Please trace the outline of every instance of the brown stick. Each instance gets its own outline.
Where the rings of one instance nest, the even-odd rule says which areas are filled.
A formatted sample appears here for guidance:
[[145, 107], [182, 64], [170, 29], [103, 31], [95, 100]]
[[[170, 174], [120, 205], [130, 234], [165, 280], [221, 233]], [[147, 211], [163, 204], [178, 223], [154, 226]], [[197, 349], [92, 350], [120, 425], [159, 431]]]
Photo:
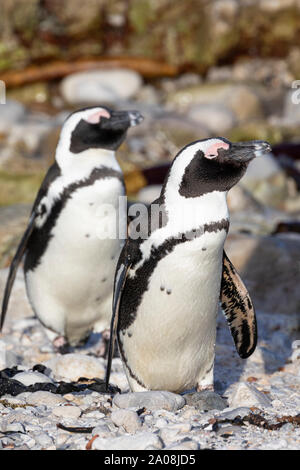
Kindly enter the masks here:
[[166, 63], [144, 58], [136, 57], [100, 57], [96, 58], [90, 58], [80, 59], [72, 62], [60, 61], [54, 61], [47, 64], [37, 65], [33, 65], [21, 70], [13, 70], [0, 73], [0, 79], [4, 81], [7, 87], [15, 87], [39, 81], [44, 81], [51, 80], [63, 77], [73, 73], [97, 69], [109, 69], [118, 67], [131, 69], [136, 71], [146, 78], [152, 78], [164, 76], [171, 77], [178, 75], [179, 71], [178, 67]]

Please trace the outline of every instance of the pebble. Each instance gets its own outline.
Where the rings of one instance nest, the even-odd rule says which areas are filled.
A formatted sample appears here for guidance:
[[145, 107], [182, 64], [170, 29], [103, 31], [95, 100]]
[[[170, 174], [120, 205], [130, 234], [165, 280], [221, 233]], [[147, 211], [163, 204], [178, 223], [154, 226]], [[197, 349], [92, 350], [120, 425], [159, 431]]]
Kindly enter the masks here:
[[47, 407], [52, 408], [58, 405], [66, 403], [66, 400], [61, 396], [45, 391], [39, 391], [31, 393], [26, 399], [26, 403], [31, 405], [34, 406], [38, 406], [43, 405]]
[[93, 429], [92, 434], [94, 436], [98, 436], [102, 438], [108, 438], [112, 436], [112, 432], [109, 427], [105, 424], [101, 425], [98, 425]]
[[252, 406], [261, 407], [271, 407], [272, 403], [270, 399], [263, 393], [258, 390], [254, 385], [250, 383], [243, 382], [238, 384], [235, 392], [231, 398], [229, 399], [229, 403], [231, 407], [254, 407]]
[[104, 378], [105, 373], [105, 369], [100, 359], [89, 356], [83, 354], [71, 353], [72, 354], [58, 355], [45, 363], [45, 365], [51, 369], [53, 378], [56, 380], [75, 381], [82, 377], [89, 378]]
[[141, 420], [137, 413], [135, 411], [124, 409], [120, 409], [112, 412], [110, 417], [112, 422], [118, 427], [122, 426], [125, 430], [126, 432], [130, 433], [134, 433], [139, 429], [140, 429], [142, 425]]
[[164, 446], [162, 442], [158, 435], [149, 432], [145, 432], [132, 436], [124, 436], [108, 439], [96, 438], [92, 444], [92, 448], [98, 450], [148, 450], [160, 449]]
[[37, 444], [39, 444], [42, 448], [46, 449], [52, 446], [53, 444], [53, 440], [47, 433], [43, 432], [39, 432], [34, 435], [34, 438]]
[[178, 436], [182, 438], [182, 434], [189, 433], [191, 429], [191, 425], [187, 423], [187, 426], [183, 427], [181, 427], [177, 425], [168, 426], [164, 427], [159, 431], [159, 435], [165, 444], [167, 445], [178, 440]]
[[184, 395], [187, 405], [192, 406], [198, 410], [204, 411], [213, 410], [211, 409], [223, 410], [227, 405], [224, 399], [223, 399], [217, 394], [211, 391], [203, 391], [201, 392], [188, 393]]
[[98, 70], [72, 74], [63, 79], [61, 83], [61, 93], [65, 101], [71, 104], [77, 104], [88, 103], [92, 104], [103, 103], [118, 103], [123, 100], [127, 100], [133, 97], [139, 90], [142, 84], [142, 80], [140, 75], [132, 70], [122, 69], [114, 69], [110, 70]]
[[148, 410], [158, 410], [163, 409], [171, 411], [175, 411], [181, 408], [185, 405], [185, 399], [181, 396], [171, 392], [163, 391], [151, 391], [147, 392], [139, 392], [123, 394], [119, 394], [115, 396], [113, 400], [113, 404], [120, 408], [135, 408], [139, 409], [144, 407]]
[[41, 373], [37, 372], [32, 372], [28, 371], [30, 372], [21, 372], [17, 374], [13, 377], [16, 381], [17, 380], [23, 384], [23, 385], [28, 386], [32, 385], [36, 383], [53, 383], [53, 381], [48, 377]]
[[218, 419], [222, 420], [222, 419], [226, 420], [225, 419], [233, 420], [238, 416], [240, 416], [242, 418], [250, 414], [251, 413], [251, 409], [247, 407], [240, 407], [232, 409], [231, 409], [221, 412], [223, 413], [219, 415]]
[[77, 419], [79, 418], [81, 414], [81, 410], [79, 407], [75, 406], [58, 406], [53, 409], [52, 413], [56, 416], [60, 418], [73, 419]]

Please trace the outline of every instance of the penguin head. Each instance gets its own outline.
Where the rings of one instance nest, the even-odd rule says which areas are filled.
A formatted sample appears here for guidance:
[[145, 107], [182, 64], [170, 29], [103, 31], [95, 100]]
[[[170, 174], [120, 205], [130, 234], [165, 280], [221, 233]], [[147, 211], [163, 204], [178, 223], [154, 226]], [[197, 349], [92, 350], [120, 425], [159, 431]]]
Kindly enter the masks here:
[[102, 149], [115, 151], [119, 147], [126, 137], [127, 130], [131, 127], [139, 124], [143, 119], [142, 115], [137, 111], [117, 111], [101, 106], [95, 106], [78, 110], [72, 113], [66, 120], [62, 128], [59, 145], [64, 148], [64, 150], [73, 154], [78, 154], [90, 149]]
[[194, 142], [183, 148], [177, 155], [172, 165], [170, 172], [169, 179], [171, 183], [175, 183], [181, 196], [187, 197], [197, 197], [215, 191], [226, 192], [236, 184], [244, 174], [250, 161], [257, 156], [263, 153], [271, 151], [271, 147], [267, 142], [261, 141], [254, 141], [233, 143], [223, 137], [217, 137]]

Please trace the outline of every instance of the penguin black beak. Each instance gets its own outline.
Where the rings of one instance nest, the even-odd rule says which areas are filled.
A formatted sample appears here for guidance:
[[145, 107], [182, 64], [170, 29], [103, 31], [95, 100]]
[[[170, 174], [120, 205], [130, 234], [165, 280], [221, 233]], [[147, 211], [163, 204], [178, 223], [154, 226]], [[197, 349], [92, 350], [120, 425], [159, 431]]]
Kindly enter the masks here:
[[253, 159], [265, 153], [271, 152], [271, 147], [269, 143], [265, 141], [255, 140], [253, 141], [232, 143], [230, 147], [227, 152], [228, 152], [228, 161], [233, 159], [237, 162], [242, 163], [248, 163]]
[[101, 125], [102, 129], [108, 128], [106, 129], [122, 130], [126, 131], [130, 127], [136, 126], [143, 121], [143, 116], [137, 111], [112, 111], [109, 119], [102, 119]]

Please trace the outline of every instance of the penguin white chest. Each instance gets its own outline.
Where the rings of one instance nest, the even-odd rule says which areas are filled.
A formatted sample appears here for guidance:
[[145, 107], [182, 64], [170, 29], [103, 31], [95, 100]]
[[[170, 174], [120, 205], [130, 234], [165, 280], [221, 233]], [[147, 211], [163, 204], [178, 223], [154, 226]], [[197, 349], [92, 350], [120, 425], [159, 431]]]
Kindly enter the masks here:
[[218, 306], [222, 268], [222, 257], [223, 247], [226, 236], [225, 229], [215, 233], [206, 233], [202, 236], [194, 240], [179, 244], [174, 247], [173, 251], [159, 261], [148, 281], [148, 288], [144, 293], [134, 321], [125, 332], [120, 331], [120, 337], [127, 360], [134, 374], [141, 379], [146, 388], [164, 389], [176, 391], [180, 391], [192, 388], [201, 381], [206, 372], [213, 365], [216, 330], [216, 318]]

